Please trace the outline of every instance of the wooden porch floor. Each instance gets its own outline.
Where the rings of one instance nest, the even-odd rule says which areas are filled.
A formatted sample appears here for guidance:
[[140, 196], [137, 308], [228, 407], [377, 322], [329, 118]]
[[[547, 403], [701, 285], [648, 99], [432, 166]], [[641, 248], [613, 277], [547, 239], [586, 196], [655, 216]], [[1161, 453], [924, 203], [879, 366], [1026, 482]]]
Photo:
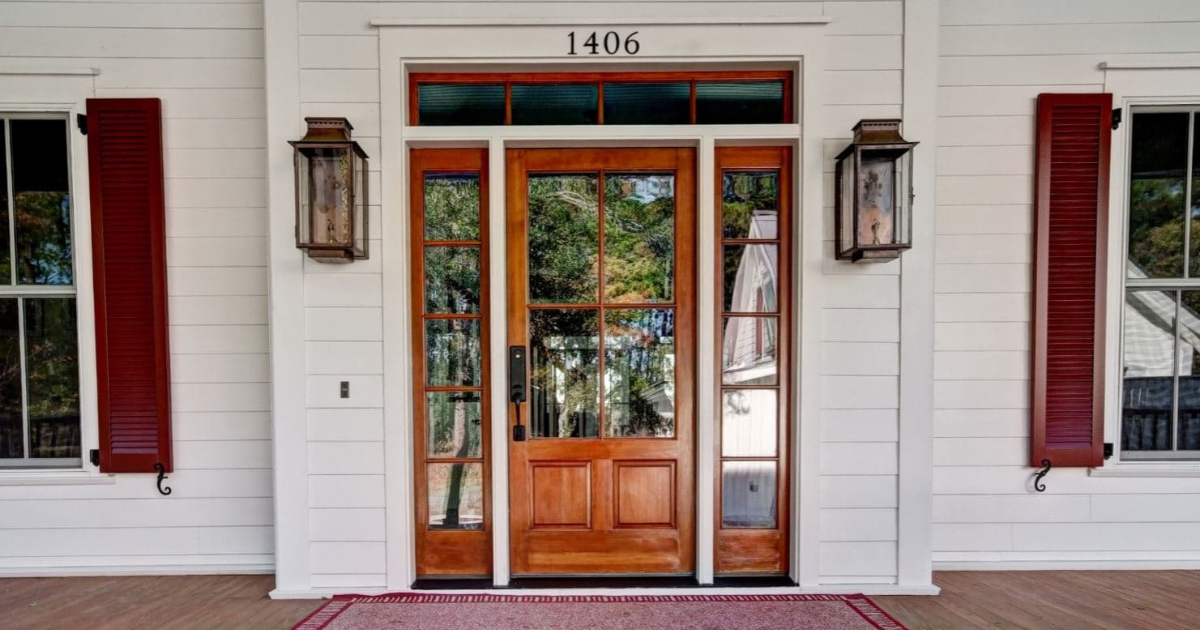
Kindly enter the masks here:
[[[937, 573], [934, 581], [944, 589], [939, 597], [878, 597], [873, 600], [913, 630], [974, 630], [978, 629], [1041, 630], [1195, 630], [1200, 627], [1200, 572], [1171, 571], [1167, 572], [1018, 572], [996, 573], [952, 572]], [[0, 579], [0, 627], [10, 630], [57, 630], [68, 628], [103, 630], [287, 630], [318, 606], [320, 601], [271, 601], [266, 595], [273, 586], [273, 576], [186, 576], [178, 577], [34, 578]]]

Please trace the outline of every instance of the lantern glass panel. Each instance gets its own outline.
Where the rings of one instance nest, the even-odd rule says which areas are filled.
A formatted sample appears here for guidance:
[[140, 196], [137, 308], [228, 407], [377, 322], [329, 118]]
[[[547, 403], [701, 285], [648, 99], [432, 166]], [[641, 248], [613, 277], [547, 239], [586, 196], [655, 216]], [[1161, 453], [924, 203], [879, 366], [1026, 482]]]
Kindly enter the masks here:
[[851, 228], [854, 224], [855, 153], [838, 162], [837, 167], [840, 190], [840, 220], [841, 226], [839, 248], [843, 253], [855, 247], [854, 238], [855, 231]]
[[855, 223], [856, 237], [860, 246], [886, 245], [895, 243], [896, 225], [896, 162], [889, 156], [874, 155], [864, 152], [858, 176], [858, 211]]
[[366, 256], [368, 246], [367, 239], [368, 231], [367, 226], [369, 210], [367, 206], [369, 201], [367, 193], [368, 179], [368, 161], [356, 152], [354, 158], [355, 167], [353, 205], [352, 214], [354, 249], [361, 255]]
[[352, 225], [353, 175], [349, 150], [342, 148], [308, 148], [308, 169], [309, 227], [312, 245], [339, 245], [352, 246]]
[[911, 243], [911, 213], [912, 151], [907, 151], [895, 160], [895, 178], [894, 182], [896, 215], [895, 220], [895, 243], [905, 245]]
[[298, 230], [297, 234], [298, 244], [307, 244], [312, 243], [312, 223], [310, 219], [311, 214], [313, 185], [310, 166], [311, 162], [307, 152], [298, 149], [295, 153], [296, 158], [297, 194], [297, 222]]

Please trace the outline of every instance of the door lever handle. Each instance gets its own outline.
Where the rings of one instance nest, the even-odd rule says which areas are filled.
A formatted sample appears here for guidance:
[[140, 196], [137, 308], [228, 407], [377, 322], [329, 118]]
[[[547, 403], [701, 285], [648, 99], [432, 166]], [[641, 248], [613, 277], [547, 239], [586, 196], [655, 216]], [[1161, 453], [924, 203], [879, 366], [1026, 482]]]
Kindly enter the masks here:
[[521, 420], [521, 405], [526, 399], [526, 350], [524, 346], [510, 346], [509, 353], [509, 373], [510, 401], [514, 405], [516, 422], [513, 428], [513, 441], [522, 442], [526, 440], [526, 429]]

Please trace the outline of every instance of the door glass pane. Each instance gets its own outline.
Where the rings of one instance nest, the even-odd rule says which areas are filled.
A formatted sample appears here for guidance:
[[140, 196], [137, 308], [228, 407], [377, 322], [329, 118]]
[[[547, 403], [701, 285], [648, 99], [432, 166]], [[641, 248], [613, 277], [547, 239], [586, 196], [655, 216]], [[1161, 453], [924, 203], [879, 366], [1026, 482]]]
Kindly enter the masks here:
[[674, 175], [605, 175], [604, 249], [605, 296], [606, 302], [647, 303], [669, 302], [673, 300], [674, 264]]
[[776, 124], [784, 122], [784, 93], [782, 80], [770, 81], [710, 82], [698, 82], [696, 86], [696, 124]]
[[723, 174], [723, 201], [722, 205], [723, 239], [776, 239], [778, 235], [778, 225], [779, 175], [777, 171], [753, 172], [728, 171]]
[[722, 527], [741, 528], [773, 528], [777, 527], [776, 486], [776, 463], [772, 461], [750, 461], [746, 462], [723, 462], [722, 467]]
[[427, 313], [454, 313], [459, 314], [476, 313], [480, 312], [480, 250], [478, 246], [426, 246], [425, 251], [425, 309]]
[[529, 298], [532, 303], [594, 303], [598, 301], [599, 213], [598, 174], [584, 174], [531, 175], [528, 179], [528, 250]]
[[1129, 231], [1127, 272], [1129, 278], [1183, 277], [1183, 222], [1186, 191], [1184, 173], [1186, 168], [1189, 115], [1185, 113], [1139, 113], [1133, 115], [1132, 130]]
[[606, 311], [605, 346], [606, 437], [673, 437], [675, 418], [675, 376], [674, 309], [630, 309]]
[[427, 453], [429, 457], [477, 458], [482, 456], [481, 426], [482, 418], [482, 406], [481, 395], [476, 392], [430, 392], [426, 394], [427, 400], [426, 410], [428, 431], [427, 442]]
[[425, 322], [427, 355], [426, 359], [427, 381], [429, 386], [481, 386], [481, 361], [482, 349], [480, 341], [480, 319], [432, 319]]
[[604, 125], [622, 125], [655, 124], [661, 125], [690, 124], [690, 82], [654, 82], [650, 83], [604, 83]]
[[765, 245], [724, 245], [724, 276], [723, 280], [724, 296], [724, 311], [729, 312], [774, 312], [778, 310], [777, 297], [778, 246], [773, 244]]
[[505, 85], [443, 84], [421, 84], [418, 88], [418, 124], [422, 126], [501, 125], [505, 124]]
[[1190, 215], [1191, 226], [1190, 251], [1190, 277], [1200, 277], [1200, 126], [1193, 122], [1193, 144], [1191, 182], [1192, 187]]
[[589, 309], [531, 310], [529, 314], [530, 368], [529, 426], [531, 437], [597, 437], [599, 433], [599, 322], [598, 311]]
[[425, 241], [470, 241], [479, 239], [480, 205], [480, 180], [478, 174], [426, 174], [424, 184], [424, 224]]
[[527, 85], [513, 84], [512, 89], [512, 125], [595, 125], [598, 121], [598, 84], [533, 84]]
[[427, 463], [428, 526], [429, 530], [482, 530], [484, 525], [483, 470], [483, 463]]
[[17, 298], [0, 299], [0, 458], [19, 458], [24, 456], [24, 444], [22, 410], [22, 376], [20, 360], [19, 317]]
[[775, 385], [777, 378], [777, 349], [778, 321], [771, 317], [724, 317], [722, 351], [722, 376], [724, 384], [735, 385]]
[[79, 458], [81, 454], [78, 360], [75, 298], [48, 298], [44, 299], [24, 299], [25, 312], [28, 384], [28, 406], [31, 458]]
[[1200, 450], [1200, 291], [1183, 291], [1179, 326], [1180, 330], [1178, 343], [1179, 371], [1178, 432], [1176, 438], [1177, 450]]
[[10, 120], [16, 247], [19, 284], [69, 285], [73, 282], [70, 219], [71, 209], [68, 180], [67, 125], [65, 120]]
[[12, 283], [11, 270], [11, 259], [9, 225], [8, 178], [8, 172], [6, 142], [6, 128], [3, 119], [0, 119], [0, 285], [7, 285]]
[[1122, 449], [1129, 451], [1171, 450], [1172, 402], [1174, 392], [1172, 358], [1175, 354], [1175, 332], [1176, 295], [1174, 291], [1128, 291], [1125, 305], [1123, 370]]
[[776, 390], [763, 390], [738, 389], [724, 391], [722, 397], [722, 456], [771, 457], [777, 455], [778, 426], [777, 422], [778, 396]]

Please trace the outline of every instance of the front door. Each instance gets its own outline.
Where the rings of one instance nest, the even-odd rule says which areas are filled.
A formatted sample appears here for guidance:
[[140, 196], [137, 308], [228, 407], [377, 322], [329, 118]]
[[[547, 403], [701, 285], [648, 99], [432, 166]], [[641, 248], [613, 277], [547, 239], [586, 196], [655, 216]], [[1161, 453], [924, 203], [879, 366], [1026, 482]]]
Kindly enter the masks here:
[[[507, 180], [508, 341], [526, 359], [526, 402], [510, 405], [510, 474], [511, 566], [514, 575], [569, 575], [691, 574], [694, 568], [695, 228], [694, 149], [509, 150]], [[527, 439], [518, 440], [513, 429], [519, 421]]]

